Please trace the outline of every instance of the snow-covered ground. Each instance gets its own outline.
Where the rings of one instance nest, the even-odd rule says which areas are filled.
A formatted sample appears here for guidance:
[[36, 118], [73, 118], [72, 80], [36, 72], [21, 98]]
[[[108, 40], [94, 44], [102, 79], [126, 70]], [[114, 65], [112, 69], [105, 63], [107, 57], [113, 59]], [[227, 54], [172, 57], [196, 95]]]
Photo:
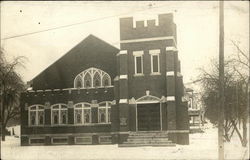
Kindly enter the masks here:
[[[21, 159], [24, 160], [45, 160], [49, 159], [54, 160], [60, 159], [61, 160], [91, 159], [129, 159], [131, 160], [138, 159], [197, 159], [216, 160], [218, 155], [217, 148], [217, 128], [213, 127], [211, 124], [207, 124], [204, 128], [205, 133], [198, 133], [190, 134], [190, 145], [178, 145], [175, 147], [142, 147], [124, 148], [120, 148], [116, 145], [75, 145], [53, 146], [30, 146], [20, 147], [20, 139], [13, 136], [6, 137], [6, 141], [2, 143], [2, 159], [7, 160]], [[225, 143], [225, 158], [234, 160], [247, 159], [249, 156], [249, 149], [241, 147], [240, 141], [236, 135], [230, 143]], [[15, 127], [15, 132], [16, 134], [21, 133], [16, 130], [19, 130], [19, 126]]]

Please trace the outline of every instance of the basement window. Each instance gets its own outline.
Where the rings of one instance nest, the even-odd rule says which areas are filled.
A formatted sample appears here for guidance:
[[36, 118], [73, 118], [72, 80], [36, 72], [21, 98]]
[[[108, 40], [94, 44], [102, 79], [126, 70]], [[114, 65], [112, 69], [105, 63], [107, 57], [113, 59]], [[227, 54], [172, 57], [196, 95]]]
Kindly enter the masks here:
[[92, 137], [90, 136], [86, 137], [75, 137], [75, 144], [92, 144]]
[[52, 144], [68, 144], [68, 138], [66, 137], [53, 137], [52, 140]]
[[30, 138], [29, 141], [30, 145], [43, 145], [45, 142], [45, 138]]
[[112, 137], [110, 136], [100, 136], [99, 139], [99, 143], [102, 144], [111, 144], [112, 142]]

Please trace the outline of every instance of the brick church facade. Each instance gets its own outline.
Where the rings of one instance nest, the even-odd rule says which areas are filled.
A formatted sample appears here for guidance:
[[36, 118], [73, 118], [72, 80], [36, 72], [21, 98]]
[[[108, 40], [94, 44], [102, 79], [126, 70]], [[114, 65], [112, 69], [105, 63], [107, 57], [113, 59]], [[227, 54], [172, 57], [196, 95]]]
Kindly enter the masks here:
[[189, 122], [187, 102], [183, 101], [184, 89], [178, 56], [176, 33], [176, 26], [173, 21], [173, 14], [160, 14], [157, 19], [144, 21], [135, 21], [132, 17], [120, 18], [120, 50], [94, 36], [90, 35], [42, 72], [31, 81], [32, 90], [28, 90], [21, 95], [21, 145], [43, 145], [66, 144], [128, 144], [132, 136], [143, 134], [144, 138], [148, 135], [154, 135], [165, 136], [169, 142], [180, 144], [189, 144]]

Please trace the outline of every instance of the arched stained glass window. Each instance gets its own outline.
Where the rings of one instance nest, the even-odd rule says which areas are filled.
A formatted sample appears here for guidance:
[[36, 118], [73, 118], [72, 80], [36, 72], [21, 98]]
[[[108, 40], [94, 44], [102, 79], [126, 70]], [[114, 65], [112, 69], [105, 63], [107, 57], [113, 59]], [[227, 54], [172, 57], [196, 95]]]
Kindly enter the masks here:
[[79, 103], [74, 106], [74, 110], [75, 124], [87, 124], [91, 123], [91, 110], [90, 106], [92, 106], [88, 103]]
[[90, 112], [91, 112], [90, 108], [88, 109], [84, 109], [84, 123], [90, 123]]
[[100, 87], [101, 85], [101, 77], [99, 72], [97, 72], [94, 74], [93, 81], [94, 83], [93, 84], [94, 86], [92, 87]]
[[109, 77], [106, 73], [103, 77], [102, 82], [103, 86], [110, 86], [111, 85], [110, 82]]
[[67, 124], [67, 120], [68, 118], [67, 113], [68, 115], [67, 105], [63, 104], [56, 104], [51, 107], [52, 124], [55, 125], [60, 125]]
[[90, 73], [87, 73], [84, 77], [84, 87], [86, 88], [90, 88], [92, 85], [92, 79]]
[[111, 106], [111, 102], [106, 101], [104, 102], [99, 103], [98, 112], [98, 123], [110, 123], [110, 118]]
[[106, 122], [105, 117], [106, 119], [105, 114], [105, 110], [100, 110], [100, 123], [105, 123]]
[[99, 69], [95, 68], [92, 67], [84, 71], [77, 75], [74, 81], [74, 87], [77, 88], [90, 88], [99, 87], [110, 86], [111, 84], [111, 77], [105, 72]]
[[36, 113], [34, 112], [30, 112], [31, 118], [31, 125], [36, 125]]
[[30, 106], [29, 109], [29, 125], [35, 126], [33, 125], [44, 125], [44, 106], [42, 105], [32, 105], [34, 106]]
[[79, 109], [75, 109], [75, 123], [80, 124], [82, 123], [82, 109], [81, 108]]
[[53, 116], [54, 121], [53, 124], [58, 124], [58, 121], [59, 117], [57, 112], [55, 113], [54, 111]]
[[82, 78], [81, 77], [77, 77], [75, 84], [76, 88], [82, 88], [83, 86], [82, 82]]
[[38, 116], [39, 122], [38, 123], [39, 125], [43, 125], [44, 123], [44, 111], [38, 111]]

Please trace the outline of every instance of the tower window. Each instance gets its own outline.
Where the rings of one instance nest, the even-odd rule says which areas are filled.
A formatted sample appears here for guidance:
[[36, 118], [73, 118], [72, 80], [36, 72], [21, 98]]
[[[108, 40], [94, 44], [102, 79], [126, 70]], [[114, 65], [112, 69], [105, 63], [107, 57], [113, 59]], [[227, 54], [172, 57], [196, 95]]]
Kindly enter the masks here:
[[151, 56], [151, 72], [152, 74], [159, 73], [160, 73], [160, 67], [159, 58], [160, 50], [150, 50], [149, 53]]
[[142, 73], [142, 57], [140, 56], [141, 57], [136, 57], [136, 74], [138, 74]]
[[135, 64], [135, 75], [138, 74], [143, 74], [143, 51], [135, 51], [133, 52]]

